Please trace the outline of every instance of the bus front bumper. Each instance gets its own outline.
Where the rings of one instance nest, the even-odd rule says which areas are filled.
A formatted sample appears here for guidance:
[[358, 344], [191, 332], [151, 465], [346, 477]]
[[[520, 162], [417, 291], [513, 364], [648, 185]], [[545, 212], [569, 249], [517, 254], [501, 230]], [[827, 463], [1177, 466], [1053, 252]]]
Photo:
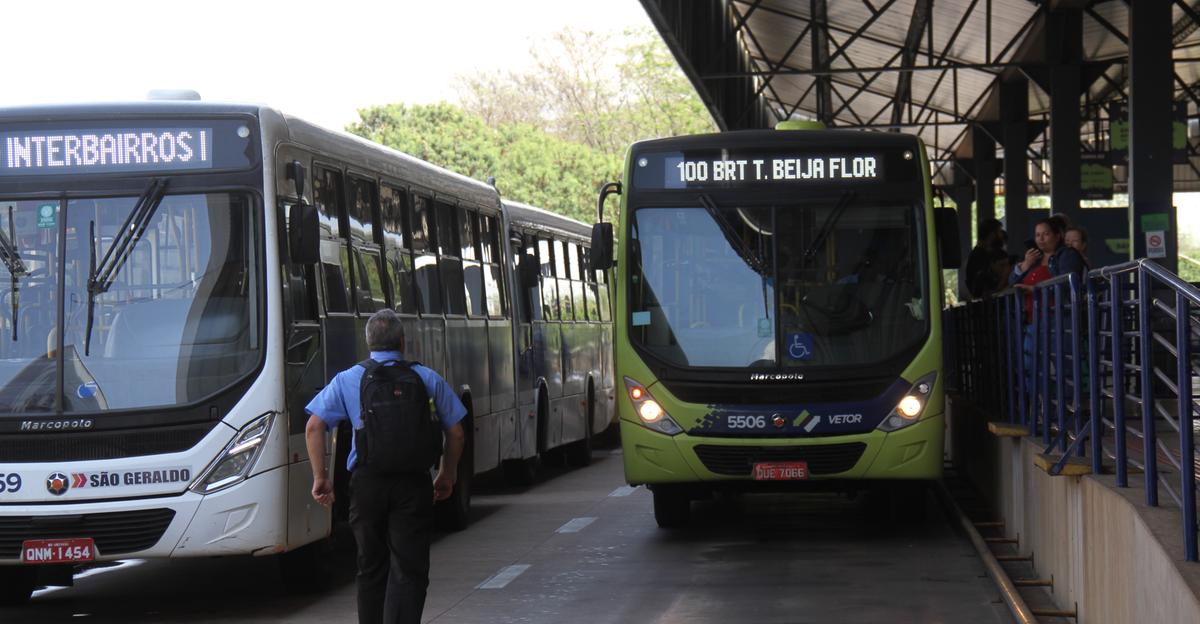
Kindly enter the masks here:
[[[287, 537], [287, 468], [282, 466], [252, 476], [232, 487], [209, 495], [202, 495], [189, 491], [176, 496], [140, 498], [55, 505], [0, 505], [0, 525], [31, 525], [15, 544], [5, 544], [0, 556], [0, 565], [20, 564], [20, 542], [26, 539], [64, 538], [62, 527], [73, 525], [95, 527], [71, 533], [69, 537], [94, 538], [97, 553], [96, 562], [136, 558], [211, 556], [243, 554], [272, 554], [285, 550]], [[117, 552], [105, 552], [106, 544], [117, 544]], [[142, 544], [130, 551], [129, 544]]]
[[938, 414], [922, 418], [918, 423], [891, 433], [876, 430], [859, 434], [813, 438], [746, 438], [690, 436], [684, 433], [672, 436], [650, 430], [626, 419], [620, 421], [626, 481], [633, 485], [650, 484], [753, 481], [753, 463], [768, 458], [772, 461], [789, 456], [789, 448], [806, 447], [793, 453], [796, 457], [808, 458], [809, 480], [930, 480], [940, 478], [943, 465], [944, 415]]

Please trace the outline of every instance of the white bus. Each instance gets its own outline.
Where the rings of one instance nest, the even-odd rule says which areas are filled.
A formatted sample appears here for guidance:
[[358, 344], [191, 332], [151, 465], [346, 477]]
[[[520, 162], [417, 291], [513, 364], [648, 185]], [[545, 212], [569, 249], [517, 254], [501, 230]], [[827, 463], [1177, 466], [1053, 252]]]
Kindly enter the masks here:
[[553, 452], [586, 462], [592, 437], [614, 422], [607, 283], [588, 267], [588, 228], [580, 222], [502, 200], [492, 187], [347, 134], [327, 130], [265, 107], [189, 102], [147, 103], [0, 109], [0, 601], [23, 603], [38, 584], [69, 584], [72, 571], [87, 562], [130, 558], [283, 554], [285, 578], [304, 579], [304, 564], [316, 563], [320, 543], [346, 508], [348, 430], [333, 433], [331, 443], [339, 503], [332, 511], [313, 503], [303, 435], [306, 403], [335, 373], [368, 357], [362, 333], [367, 316], [391, 306], [405, 318], [409, 357], [441, 372], [469, 408], [468, 440], [454, 497], [439, 508], [440, 521], [450, 529], [466, 526], [473, 475], [502, 466], [519, 479], [529, 477], [538, 457]]

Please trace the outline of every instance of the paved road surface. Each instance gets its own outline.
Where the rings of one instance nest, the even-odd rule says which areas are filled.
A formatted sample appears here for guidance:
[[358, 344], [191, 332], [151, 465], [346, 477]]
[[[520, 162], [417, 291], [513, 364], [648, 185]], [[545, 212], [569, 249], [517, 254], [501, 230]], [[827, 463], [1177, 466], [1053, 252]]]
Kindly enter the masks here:
[[[662, 531], [654, 525], [649, 491], [623, 487], [620, 457], [600, 450], [590, 468], [554, 471], [530, 488], [508, 488], [497, 481], [477, 488], [474, 525], [465, 532], [438, 536], [433, 548], [433, 570], [424, 621], [440, 624], [511, 623], [635, 623], [970, 622], [1010, 622], [1004, 606], [966, 539], [954, 532], [939, 510], [931, 507], [928, 523], [896, 529], [870, 516], [863, 503], [833, 495], [758, 495], [695, 504], [692, 527], [678, 531]], [[340, 533], [337, 563], [325, 590], [299, 596], [287, 593], [279, 581], [274, 560], [250, 558], [128, 562], [114, 569], [87, 573], [73, 588], [42, 590], [27, 608], [0, 610], [0, 622], [354, 622], [353, 554], [349, 533]]]

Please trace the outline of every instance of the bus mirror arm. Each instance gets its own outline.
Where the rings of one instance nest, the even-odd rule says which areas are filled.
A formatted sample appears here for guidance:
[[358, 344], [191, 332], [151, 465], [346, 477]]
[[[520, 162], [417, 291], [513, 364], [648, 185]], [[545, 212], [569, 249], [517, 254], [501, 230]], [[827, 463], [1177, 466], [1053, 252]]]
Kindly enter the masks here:
[[320, 261], [320, 229], [317, 208], [302, 201], [298, 203], [290, 205], [288, 215], [288, 230], [290, 259], [293, 264], [309, 265]]

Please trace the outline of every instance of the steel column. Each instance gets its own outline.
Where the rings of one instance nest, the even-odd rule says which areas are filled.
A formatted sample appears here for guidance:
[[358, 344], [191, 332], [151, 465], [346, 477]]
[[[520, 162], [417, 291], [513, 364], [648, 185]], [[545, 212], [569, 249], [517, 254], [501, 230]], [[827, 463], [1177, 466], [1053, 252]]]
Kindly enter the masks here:
[[1000, 83], [1000, 108], [1004, 154], [1005, 225], [1009, 235], [1009, 253], [1019, 255], [1025, 253], [1022, 243], [1032, 230], [1028, 208], [1028, 148], [1029, 143], [1028, 104], [1028, 79], [1020, 75], [1005, 78]]
[[1172, 272], [1178, 269], [1178, 254], [1176, 218], [1173, 202], [1172, 137], [1172, 87], [1174, 74], [1172, 59], [1172, 4], [1166, 1], [1129, 3], [1130, 102], [1129, 106], [1130, 130], [1129, 183], [1131, 235], [1135, 257], [1146, 257], [1146, 235], [1141, 222], [1143, 216], [1154, 214], [1169, 214], [1169, 230], [1165, 232], [1166, 257], [1155, 260]]
[[1051, 207], [1053, 213], [1065, 213], [1073, 223], [1080, 223], [1081, 168], [1080, 107], [1082, 58], [1082, 11], [1078, 9], [1061, 9], [1048, 12], [1046, 23], [1046, 61], [1049, 66], [1051, 105], [1050, 135], [1051, 177]]
[[983, 220], [995, 217], [995, 186], [994, 182], [997, 175], [996, 158], [996, 140], [979, 124], [972, 126], [972, 143], [975, 184], [975, 222], [976, 228]]

